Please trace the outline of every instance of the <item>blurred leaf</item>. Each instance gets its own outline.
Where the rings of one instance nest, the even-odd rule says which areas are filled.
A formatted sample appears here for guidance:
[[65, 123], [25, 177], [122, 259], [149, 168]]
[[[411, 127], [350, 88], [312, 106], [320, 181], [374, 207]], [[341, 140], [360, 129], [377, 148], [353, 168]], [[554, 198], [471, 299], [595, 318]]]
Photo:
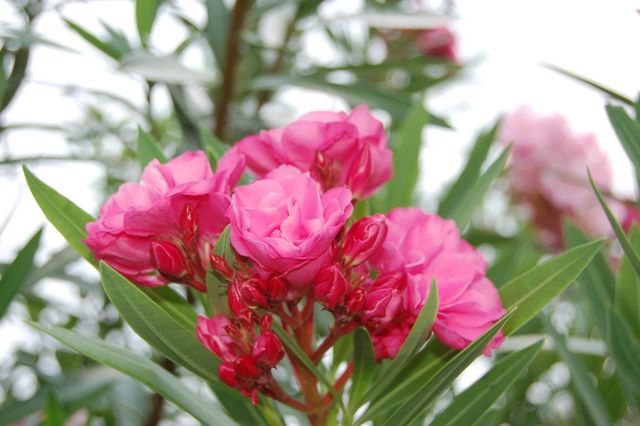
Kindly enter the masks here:
[[505, 309], [518, 308], [505, 328], [505, 334], [511, 334], [526, 323], [545, 307], [550, 301], [556, 297], [575, 280], [591, 261], [603, 244], [602, 239], [573, 248], [554, 258], [543, 262], [521, 275], [511, 280], [499, 289], [500, 296]]
[[42, 230], [41, 228], [36, 233], [18, 253], [12, 263], [8, 266], [4, 270], [0, 278], [0, 320], [4, 316], [11, 302], [25, 282], [33, 267], [33, 262], [35, 254], [39, 247]]
[[208, 41], [213, 53], [220, 71], [224, 68], [226, 49], [226, 41], [228, 34], [229, 13], [223, 0], [205, 0], [205, 4], [207, 11], [207, 22], [204, 30], [204, 34]]
[[620, 317], [611, 306], [607, 307], [608, 323], [607, 343], [608, 349], [614, 361], [618, 376], [630, 395], [636, 398], [640, 395], [640, 364], [638, 356], [640, 352], [640, 343], [632, 334], [628, 326]]
[[143, 170], [151, 160], [156, 159], [161, 163], [166, 163], [168, 160], [160, 148], [158, 141], [156, 141], [154, 137], [140, 128], [138, 128], [137, 141], [137, 155], [139, 163]]
[[129, 377], [123, 376], [116, 384], [108, 395], [108, 403], [117, 426], [138, 426], [143, 425], [147, 417], [150, 404], [150, 399], [146, 390], [139, 382]]
[[640, 180], [640, 123], [629, 116], [623, 107], [611, 105], [607, 105], [606, 110], [612, 126], [617, 135], [620, 142], [625, 151], [635, 168], [636, 174], [636, 178]]
[[420, 102], [412, 107], [402, 122], [395, 139], [394, 152], [393, 178], [388, 184], [388, 188], [384, 211], [387, 211], [394, 207], [406, 207], [412, 205], [414, 188], [418, 179], [419, 171], [419, 156], [423, 141], [422, 132], [424, 127], [428, 121], [428, 115]]
[[77, 252], [90, 263], [95, 266], [97, 265], [92, 252], [89, 249], [83, 242], [87, 236], [85, 225], [89, 222], [94, 220], [94, 218], [34, 175], [26, 166], [23, 166], [23, 170], [27, 183], [34, 198], [40, 207], [46, 217]]
[[[640, 339], [640, 278], [635, 272], [627, 256], [623, 256], [620, 262], [616, 283], [615, 294], [615, 302], [616, 310], [627, 323], [634, 332], [636, 337]], [[629, 232], [629, 242], [636, 252], [640, 252], [640, 229], [635, 224]]]
[[[589, 171], [589, 181], [595, 193], [598, 200], [606, 215], [617, 238], [620, 243], [629, 262], [635, 271], [637, 276], [640, 277], [640, 258], [629, 241], [623, 230], [602, 196]], [[640, 139], [638, 139], [638, 143], [640, 143]]]
[[194, 393], [177, 378], [147, 358], [134, 352], [105, 343], [101, 340], [57, 327], [52, 327], [41, 324], [31, 323], [33, 327], [49, 335], [74, 350], [100, 363], [115, 369], [139, 381], [160, 394], [205, 425], [217, 426], [221, 423], [231, 425], [236, 424], [221, 411], [217, 409], [213, 401], [208, 401], [200, 395]]
[[478, 422], [483, 414], [489, 410], [495, 402], [499, 399], [518, 377], [529, 365], [540, 351], [543, 340], [519, 351], [512, 353], [501, 359], [480, 379], [464, 391], [455, 397], [451, 404], [432, 421], [431, 426], [470, 426], [483, 423]]
[[354, 365], [350, 395], [349, 400], [349, 411], [352, 412], [356, 409], [370, 382], [375, 365], [375, 355], [370, 336], [367, 330], [361, 327], [357, 327], [353, 334], [353, 349], [354, 357], [353, 361]]
[[459, 202], [472, 185], [479, 179], [482, 166], [495, 139], [499, 124], [498, 121], [489, 131], [481, 133], [478, 137], [469, 155], [467, 163], [459, 176], [441, 200], [438, 209], [438, 214], [445, 217], [449, 216], [454, 209], [457, 202]]
[[15, 96], [15, 95], [22, 84], [26, 75], [30, 54], [30, 50], [28, 47], [24, 47], [15, 52], [13, 56], [13, 65], [11, 71], [8, 76], [3, 79], [4, 82], [3, 87], [3, 94], [0, 98], [0, 113], [8, 106]]
[[60, 404], [54, 390], [49, 388], [48, 393], [48, 400], [46, 410], [46, 418], [44, 422], [44, 426], [64, 426], [66, 416], [63, 408]]
[[104, 289], [106, 293], [125, 321], [132, 327], [134, 331], [154, 348], [170, 359], [208, 381], [214, 382], [219, 380], [216, 374], [216, 368], [219, 363], [218, 358], [201, 344], [195, 334], [195, 328], [185, 327], [184, 323], [176, 319], [152, 300], [145, 292], [129, 281], [105, 263], [100, 262], [100, 271]]
[[622, 102], [631, 106], [633, 106], [633, 101], [627, 97], [617, 92], [598, 83], [557, 66], [550, 64], [543, 64], [543, 66], [551, 70], [555, 71], [568, 77], [583, 83], [595, 89], [612, 98]]
[[614, 424], [604, 403], [598, 394], [593, 382], [585, 367], [575, 354], [574, 354], [567, 348], [564, 337], [557, 332], [549, 319], [544, 317], [545, 328], [555, 344], [555, 348], [561, 358], [568, 366], [571, 373], [571, 379], [579, 396], [583, 400], [585, 407], [595, 425], [602, 426]]
[[469, 186], [455, 194], [456, 198], [451, 198], [448, 205], [450, 208], [444, 211], [439, 212], [443, 217], [453, 219], [456, 223], [459, 229], [463, 231], [474, 214], [477, 210], [478, 206], [482, 201], [491, 184], [502, 172], [504, 168], [511, 150], [511, 145], [503, 150], [499, 157], [487, 168], [487, 170], [471, 182], [468, 182]]
[[143, 45], [146, 46], [156, 17], [158, 8], [160, 4], [160, 0], [136, 0], [136, 23], [139, 36]]
[[119, 70], [137, 74], [150, 81], [170, 84], [193, 85], [205, 85], [209, 83], [211, 79], [208, 75], [193, 70], [180, 63], [177, 57], [171, 56], [157, 56], [144, 52], [133, 52], [124, 56], [120, 60]]
[[[416, 371], [416, 376], [420, 376], [423, 383], [418, 392], [410, 396], [410, 399], [399, 406], [389, 415], [385, 416], [385, 425], [403, 426], [423, 418], [426, 412], [440, 394], [446, 390], [468, 365], [476, 359], [491, 342], [511, 317], [513, 310], [498, 321], [481, 336], [475, 340], [464, 349], [456, 353], [454, 357], [433, 375], [425, 376]], [[374, 414], [384, 412], [398, 405], [398, 401], [390, 398], [391, 393], [387, 393], [378, 400], [374, 400], [359, 422], [360, 423], [372, 418]]]
[[397, 377], [408, 361], [423, 345], [432, 331], [432, 327], [437, 315], [439, 303], [437, 283], [434, 278], [427, 299], [424, 304], [418, 317], [413, 325], [409, 334], [402, 345], [399, 352], [387, 365], [379, 377], [373, 384], [363, 399], [365, 401], [373, 400], [388, 390], [389, 386], [394, 386]]
[[199, 133], [201, 145], [208, 157], [211, 168], [215, 172], [218, 162], [226, 152], [228, 147], [219, 139], [212, 133], [208, 130], [202, 127], [199, 128]]
[[93, 34], [78, 24], [71, 20], [66, 18], [62, 18], [68, 27], [89, 43], [108, 56], [114, 59], [118, 59], [125, 53], [110, 43], [104, 41]]
[[[0, 50], [0, 106], [2, 103], [3, 98], [6, 91], [7, 85], [6, 78], [6, 74], [4, 66], [4, 58], [5, 56], [4, 51]], [[0, 111], [2, 110], [0, 107]]]

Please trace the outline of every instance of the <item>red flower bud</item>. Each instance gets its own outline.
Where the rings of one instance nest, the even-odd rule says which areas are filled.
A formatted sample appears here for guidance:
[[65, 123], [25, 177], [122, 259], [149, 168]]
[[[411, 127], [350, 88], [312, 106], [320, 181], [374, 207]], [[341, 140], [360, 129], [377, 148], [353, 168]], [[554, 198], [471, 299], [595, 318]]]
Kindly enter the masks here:
[[321, 304], [330, 309], [334, 309], [335, 307], [343, 302], [346, 293], [349, 285], [346, 279], [338, 266], [334, 265], [331, 265], [320, 272], [316, 279], [316, 285], [314, 289], [314, 296]]
[[272, 322], [272, 317], [269, 315], [265, 315], [262, 319], [260, 325], [260, 329], [262, 333], [263, 333], [267, 332], [271, 330]]
[[388, 325], [399, 316], [403, 301], [402, 293], [406, 285], [406, 276], [402, 273], [394, 273], [381, 276], [366, 290], [365, 305], [363, 319], [374, 327], [384, 327]]
[[187, 204], [184, 208], [181, 215], [180, 222], [180, 226], [183, 233], [183, 237], [185, 244], [190, 245], [194, 241], [197, 231], [197, 216], [195, 210], [191, 204]]
[[218, 368], [218, 374], [221, 380], [226, 384], [231, 387], [236, 388], [240, 388], [240, 384], [237, 380], [235, 370], [234, 363], [230, 362], [225, 362], [220, 364]]
[[236, 282], [230, 285], [228, 291], [228, 304], [231, 311], [234, 315], [239, 315], [244, 312], [248, 310], [248, 308], [242, 299], [239, 288], [240, 284]]
[[356, 315], [361, 312], [365, 304], [365, 295], [364, 290], [360, 287], [354, 289], [348, 294], [345, 306], [348, 313], [352, 315]]
[[218, 274], [229, 281], [233, 279], [234, 274], [234, 270], [230, 266], [224, 258], [213, 253], [211, 253], [209, 259], [214, 272]]
[[265, 295], [261, 290], [258, 281], [260, 280], [255, 278], [244, 282], [237, 285], [240, 299], [246, 306], [253, 308], [267, 308], [269, 304]]
[[252, 388], [255, 381], [262, 373], [258, 367], [253, 357], [249, 355], [243, 355], [235, 360], [234, 365], [236, 378], [243, 388]]
[[267, 288], [263, 289], [267, 295], [269, 300], [272, 304], [276, 304], [284, 301], [287, 295], [288, 289], [286, 282], [280, 277], [272, 276], [268, 281], [264, 281], [266, 284]]
[[156, 240], [151, 243], [151, 257], [154, 267], [163, 275], [169, 279], [175, 281], [180, 281], [186, 277], [188, 273], [188, 268], [186, 259], [181, 249], [171, 242], [167, 241]]
[[257, 364], [272, 368], [284, 357], [285, 353], [284, 349], [280, 340], [273, 332], [263, 332], [256, 340], [253, 346], [252, 355], [255, 359]]
[[385, 241], [388, 231], [385, 216], [381, 214], [375, 214], [375, 215], [363, 218], [353, 224], [344, 238], [342, 251], [343, 255], [343, 262], [346, 267], [352, 267], [357, 266], [367, 261], [370, 257], [376, 253]]

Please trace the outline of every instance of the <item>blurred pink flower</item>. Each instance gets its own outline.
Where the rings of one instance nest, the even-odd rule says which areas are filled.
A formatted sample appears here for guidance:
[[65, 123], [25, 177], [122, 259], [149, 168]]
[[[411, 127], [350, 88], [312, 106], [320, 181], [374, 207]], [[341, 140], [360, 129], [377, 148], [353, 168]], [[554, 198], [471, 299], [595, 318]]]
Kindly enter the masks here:
[[251, 184], [235, 188], [228, 214], [231, 224], [231, 243], [238, 253], [251, 259], [255, 265], [269, 272], [282, 275], [292, 286], [300, 288], [312, 283], [319, 271], [329, 265], [332, 259], [332, 243], [352, 213], [351, 192], [344, 187], [336, 187], [324, 193], [317, 182], [308, 173], [304, 173], [292, 166], [280, 166], [261, 179]]
[[[497, 290], [486, 277], [487, 263], [478, 251], [462, 239], [453, 221], [444, 219], [436, 215], [427, 214], [417, 208], [397, 208], [387, 214], [388, 235], [379, 252], [371, 258], [371, 264], [381, 274], [382, 284], [374, 283], [368, 294], [367, 307], [370, 315], [378, 318], [371, 330], [377, 341], [384, 344], [377, 349], [378, 359], [385, 353], [395, 355], [392, 350], [400, 347], [397, 343], [399, 333], [408, 333], [425, 303], [433, 278], [438, 284], [439, 308], [433, 331], [439, 339], [452, 348], [461, 349], [480, 336], [505, 314]], [[485, 350], [487, 354], [502, 343], [503, 337], [500, 333]], [[401, 295], [401, 308], [397, 306], [398, 300], [388, 300], [387, 295], [396, 293]], [[392, 342], [384, 341], [387, 334]], [[380, 290], [378, 298], [375, 290]]]
[[[593, 134], [587, 133], [578, 134], [573, 132], [564, 116], [556, 115], [543, 117], [535, 114], [529, 107], [523, 106], [508, 114], [501, 123], [498, 139], [504, 143], [514, 143], [508, 177], [511, 190], [515, 198], [529, 210], [532, 222], [539, 231], [542, 243], [551, 249], [558, 249], [562, 247], [562, 216], [566, 215], [586, 232], [594, 236], [607, 236], [611, 234], [611, 228], [588, 182], [587, 167], [589, 168], [594, 180], [603, 192], [610, 191], [612, 180], [612, 170], [607, 156], [599, 147]], [[616, 216], [622, 220], [625, 206], [611, 198], [609, 205]]]
[[325, 190], [344, 185], [350, 189], [354, 198], [366, 198], [392, 177], [392, 153], [387, 147], [387, 140], [382, 123], [370, 114], [367, 107], [363, 105], [355, 108], [350, 114], [329, 112], [312, 112], [304, 115], [294, 122], [282, 128], [262, 131], [258, 134], [246, 137], [233, 146], [220, 161], [220, 167], [226, 168], [228, 161], [235, 165], [239, 158], [245, 158], [248, 170], [259, 179], [282, 164], [292, 165], [306, 172], [320, 182]]
[[427, 56], [438, 58], [441, 58], [453, 63], [457, 62], [457, 49], [455, 36], [448, 27], [440, 27], [438, 28], [432, 28], [421, 31], [416, 40], [417, 44]]
[[230, 200], [229, 171], [213, 173], [204, 152], [196, 151], [182, 154], [164, 165], [155, 160], [151, 161], [144, 170], [140, 183], [125, 183], [110, 197], [102, 208], [98, 219], [86, 226], [88, 234], [85, 244], [101, 259], [138, 284], [156, 287], [187, 274], [190, 279], [196, 278], [191, 284], [202, 290], [205, 285], [197, 280], [198, 269], [207, 268], [209, 251], [228, 222], [225, 215]]

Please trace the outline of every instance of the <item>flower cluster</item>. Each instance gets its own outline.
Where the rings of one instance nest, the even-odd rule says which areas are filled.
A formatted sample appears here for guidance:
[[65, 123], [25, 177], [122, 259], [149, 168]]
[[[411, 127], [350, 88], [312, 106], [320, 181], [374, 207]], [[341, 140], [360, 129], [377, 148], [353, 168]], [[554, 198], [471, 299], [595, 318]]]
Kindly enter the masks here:
[[[543, 244], [554, 251], [562, 247], [562, 217], [567, 216], [586, 232], [595, 236], [608, 236], [613, 233], [606, 217], [597, 201], [587, 179], [588, 167], [595, 182], [603, 191], [610, 193], [613, 175], [609, 159], [598, 145], [595, 136], [590, 133], [574, 133], [563, 115], [537, 116], [529, 107], [523, 106], [508, 114], [502, 122], [498, 138], [502, 143], [513, 143], [509, 180], [510, 188], [514, 196], [527, 210]], [[638, 217], [638, 210], [633, 206], [609, 197], [608, 202], [614, 214], [627, 229]]]
[[[227, 309], [210, 318], [199, 317], [196, 335], [222, 361], [217, 372], [225, 383], [257, 401], [258, 392], [292, 406], [313, 411], [309, 405], [323, 400], [308, 371], [272, 329], [276, 320], [280, 331], [288, 334], [317, 363], [338, 338], [361, 326], [369, 330], [378, 360], [395, 357], [427, 300], [431, 284], [435, 279], [440, 301], [433, 333], [451, 348], [462, 349], [492, 326], [504, 313], [497, 291], [486, 277], [487, 265], [480, 253], [461, 238], [453, 222], [411, 207], [354, 219], [352, 215], [357, 201], [372, 194], [392, 177], [392, 162], [383, 125], [361, 106], [348, 113], [314, 112], [281, 129], [268, 130], [241, 140], [226, 153], [213, 173], [202, 152], [186, 153], [163, 165], [153, 160], [146, 168], [140, 183], [125, 184], [108, 200], [97, 221], [88, 225], [87, 245], [106, 262], [140, 285], [157, 286], [174, 281], [205, 292], [207, 272], [216, 277], [219, 293], [226, 292]], [[278, 386], [271, 372], [287, 354], [306, 402], [294, 400]], [[334, 323], [324, 341], [317, 346], [314, 337], [314, 309], [318, 305], [333, 315]], [[231, 258], [214, 255], [213, 248], [226, 226], [229, 230]], [[243, 170], [256, 177], [250, 184], [237, 185]], [[503, 337], [498, 334], [486, 352], [499, 345]]]

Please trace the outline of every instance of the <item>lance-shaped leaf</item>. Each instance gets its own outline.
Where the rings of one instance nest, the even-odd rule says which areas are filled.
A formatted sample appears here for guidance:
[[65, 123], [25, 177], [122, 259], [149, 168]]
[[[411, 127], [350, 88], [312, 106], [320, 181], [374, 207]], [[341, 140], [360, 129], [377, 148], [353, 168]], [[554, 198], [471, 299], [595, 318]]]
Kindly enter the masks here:
[[128, 350], [105, 343], [95, 338], [87, 336], [61, 328], [46, 326], [41, 324], [31, 323], [34, 327], [47, 334], [74, 350], [100, 363], [115, 369], [137, 380], [163, 396], [191, 415], [204, 425], [216, 426], [222, 424], [232, 425], [236, 423], [225, 415], [222, 411], [217, 409], [214, 403], [193, 392], [167, 371], [147, 358]]
[[629, 116], [625, 109], [619, 106], [607, 105], [606, 109], [610, 122], [616, 133], [621, 144], [636, 170], [636, 178], [640, 180], [640, 123]]
[[141, 42], [146, 46], [151, 31], [156, 17], [158, 8], [162, 0], [136, 0], [136, 8], [135, 12], [136, 16], [136, 25]]
[[[621, 260], [616, 281], [615, 294], [615, 303], [616, 309], [634, 332], [636, 337], [640, 339], [640, 277], [635, 272], [626, 254]], [[630, 243], [636, 252], [640, 252], [640, 228], [634, 225], [629, 234], [629, 239]]]
[[519, 351], [512, 353], [501, 359], [479, 380], [457, 396], [449, 406], [432, 421], [431, 426], [470, 426], [478, 424], [483, 414], [488, 411], [499, 398], [512, 384], [517, 378], [529, 365], [540, 351], [543, 340]]
[[65, 197], [56, 191], [34, 175], [26, 166], [22, 166], [27, 183], [34, 198], [40, 207], [46, 217], [62, 235], [67, 241], [79, 254], [93, 265], [97, 265], [92, 253], [86, 245], [82, 242], [87, 236], [85, 225], [89, 222], [94, 220], [94, 218]]
[[633, 101], [626, 96], [614, 90], [594, 81], [552, 64], [542, 64], [547, 68], [557, 72], [577, 81], [581, 82], [593, 88], [610, 97], [626, 104], [632, 106], [634, 105]]
[[361, 327], [357, 327], [353, 334], [354, 368], [351, 390], [349, 400], [349, 404], [350, 412], [353, 412], [365, 391], [371, 379], [372, 374], [375, 367], [375, 355], [370, 336], [367, 330]]
[[4, 316], [11, 302], [22, 286], [25, 282], [33, 266], [33, 262], [35, 254], [39, 246], [42, 230], [39, 230], [27, 243], [19, 252], [11, 264], [6, 267], [0, 278], [0, 320]]

